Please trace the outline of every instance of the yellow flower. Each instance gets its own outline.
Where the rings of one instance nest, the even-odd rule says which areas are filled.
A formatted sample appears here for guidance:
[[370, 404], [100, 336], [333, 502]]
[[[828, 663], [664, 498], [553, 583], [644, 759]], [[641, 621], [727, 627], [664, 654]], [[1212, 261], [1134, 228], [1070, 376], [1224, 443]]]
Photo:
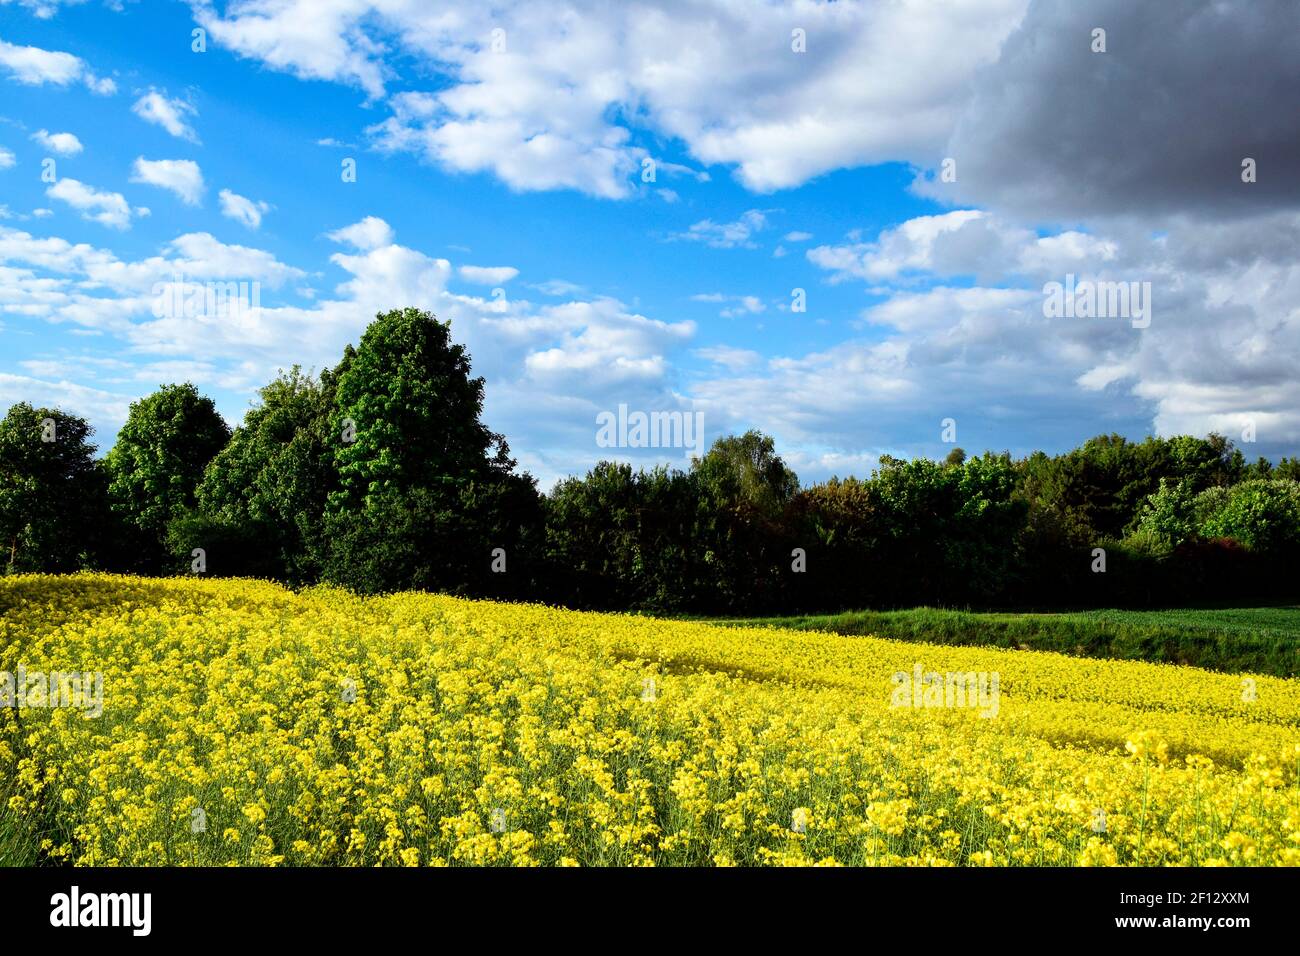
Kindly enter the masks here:
[[[685, 622], [413, 594], [361, 597], [323, 586], [295, 592], [262, 581], [77, 574], [0, 576], [0, 647], [31, 671], [65, 669], [69, 660], [105, 675], [105, 713], [92, 720], [55, 708], [28, 708], [18, 722], [0, 712], [0, 778], [7, 782], [4, 803], [34, 852], [71, 865], [591, 865], [595, 866], [1300, 865], [1300, 680], [1256, 676], [1257, 699], [1241, 707], [1238, 676], [1133, 662]], [[966, 707], [892, 707], [893, 676], [923, 673], [1000, 675], [997, 716]], [[645, 675], [656, 675], [654, 707], [641, 700]]]

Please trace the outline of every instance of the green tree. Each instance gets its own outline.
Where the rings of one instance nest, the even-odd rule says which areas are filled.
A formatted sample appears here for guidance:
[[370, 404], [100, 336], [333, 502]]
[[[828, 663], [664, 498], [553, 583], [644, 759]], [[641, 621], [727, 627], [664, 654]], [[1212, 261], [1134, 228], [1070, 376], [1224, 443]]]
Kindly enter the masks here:
[[1136, 533], [1149, 539], [1162, 551], [1170, 551], [1197, 534], [1196, 496], [1190, 479], [1183, 479], [1174, 483], [1162, 478], [1159, 489], [1145, 500], [1137, 519]]
[[1226, 495], [1216, 495], [1213, 510], [1205, 509], [1200, 531], [1204, 536], [1232, 538], [1254, 551], [1269, 555], [1293, 555], [1300, 550], [1300, 482], [1289, 480], [1252, 479], [1233, 486]]
[[250, 409], [225, 446], [207, 466], [197, 490], [197, 511], [174, 528], [172, 548], [178, 559], [187, 563], [192, 546], [205, 547], [213, 573], [261, 574], [299, 583], [315, 580], [324, 564], [326, 543], [321, 532], [328, 494], [338, 488], [332, 458], [343, 437], [331, 431], [337, 373], [346, 365], [348, 356], [338, 370], [324, 370], [318, 382], [296, 366], [259, 390], [259, 402]]
[[695, 501], [696, 511], [692, 540], [694, 555], [703, 566], [699, 574], [708, 586], [701, 600], [721, 610], [738, 610], [762, 603], [777, 605], [784, 587], [790, 584], [791, 540], [787, 511], [799, 489], [799, 478], [776, 453], [773, 439], [754, 429], [742, 435], [719, 437], [703, 457], [694, 461], [690, 476], [696, 487]]
[[541, 517], [533, 478], [515, 474], [506, 441], [482, 424], [483, 379], [471, 377], [470, 357], [462, 345], [452, 342], [449, 325], [420, 310], [409, 308], [378, 315], [367, 329], [347, 366], [338, 376], [331, 434], [354, 436], [334, 449], [338, 486], [327, 498], [325, 528], [332, 544], [326, 574], [332, 580], [366, 591], [385, 591], [411, 587], [476, 593], [502, 581], [489, 576], [494, 548], [505, 551], [508, 580], [521, 580], [532, 572], [535, 527]]
[[13, 405], [0, 423], [0, 539], [6, 571], [64, 572], [91, 566], [101, 546], [106, 517], [105, 476], [94, 459], [95, 447], [89, 442], [92, 430], [85, 420], [55, 409], [36, 408], [25, 402]]
[[740, 436], [725, 436], [717, 438], [703, 458], [693, 462], [693, 471], [716, 503], [732, 506], [745, 505], [768, 517], [776, 516], [799, 490], [798, 477], [775, 452], [774, 439], [756, 430], [751, 430]]
[[127, 420], [105, 460], [110, 479], [109, 494], [114, 513], [136, 534], [140, 549], [138, 565], [149, 570], [157, 569], [163, 560], [165, 535], [168, 523], [192, 510], [196, 503], [196, 491], [207, 465], [227, 443], [231, 432], [210, 399], [199, 394], [193, 384], [169, 385], [131, 404]]

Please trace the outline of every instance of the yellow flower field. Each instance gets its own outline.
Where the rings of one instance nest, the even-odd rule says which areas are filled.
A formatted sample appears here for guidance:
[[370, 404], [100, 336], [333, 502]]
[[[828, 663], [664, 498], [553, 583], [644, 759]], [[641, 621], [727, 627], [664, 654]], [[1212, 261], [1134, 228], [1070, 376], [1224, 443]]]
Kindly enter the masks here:
[[[1292, 865], [1300, 863], [1300, 681], [993, 649], [946, 647], [801, 632], [743, 629], [410, 594], [366, 599], [323, 587], [296, 593], [265, 582], [82, 575], [0, 578], [0, 671], [103, 673], [102, 715], [67, 707], [0, 707], [0, 846], [38, 846], [44, 859], [90, 865], [769, 865]], [[896, 707], [894, 674], [923, 671], [993, 673], [1000, 679], [996, 716], [968, 707]]]

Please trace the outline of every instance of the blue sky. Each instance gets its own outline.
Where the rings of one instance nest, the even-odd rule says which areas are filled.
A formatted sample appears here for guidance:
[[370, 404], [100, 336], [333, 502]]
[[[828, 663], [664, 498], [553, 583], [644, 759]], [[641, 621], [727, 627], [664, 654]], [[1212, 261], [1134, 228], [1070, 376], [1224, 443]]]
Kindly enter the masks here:
[[[54, 404], [89, 417], [107, 448], [131, 401], [167, 381], [193, 380], [236, 425], [255, 390], [283, 366], [331, 364], [378, 310], [416, 304], [448, 320], [487, 380], [487, 419], [544, 485], [606, 457], [684, 464], [687, 450], [597, 448], [595, 415], [614, 408], [702, 413], [707, 437], [754, 426], [771, 433], [804, 480], [869, 471], [881, 453], [943, 456], [942, 420], [952, 418], [966, 450], [1064, 450], [1097, 433], [1256, 432], [1259, 454], [1295, 453], [1300, 437], [1295, 386], [1280, 360], [1296, 349], [1294, 234], [1293, 194], [1242, 193], [1232, 144], [1206, 137], [1182, 192], [1161, 196], [1164, 175], [1133, 183], [1122, 148], [1155, 165], [1164, 146], [1158, 129], [1118, 146], [1116, 128], [1142, 95], [1160, 101], [1166, 43], [1113, 2], [1093, 12], [1110, 27], [1111, 50], [1090, 50], [1092, 22], [1059, 3], [989, 0], [936, 11], [935, 4], [675, 4], [622, 9], [558, 0], [479, 11], [452, 4], [247, 2], [242, 4], [6, 1], [0, 7], [0, 401]], [[1152, 324], [1142, 329], [1122, 316], [1066, 320], [1044, 317], [1042, 285], [1067, 277], [1152, 284]], [[192, 280], [258, 282], [262, 310], [253, 316], [158, 317], [152, 288], [181, 270]], [[1289, 162], [1280, 110], [1257, 118], [1240, 148]], [[1042, 146], [1033, 117], [1055, 112], [1083, 126]], [[1089, 86], [1111, 111], [1085, 116], [1070, 89]], [[1089, 124], [1096, 130], [1095, 156], [1077, 158]], [[938, 177], [944, 158], [955, 158], [956, 182]], [[791, 311], [793, 289], [806, 291], [807, 312]], [[1121, 86], [1140, 64], [1140, 95]], [[206, 52], [191, 51], [194, 28], [205, 30]], [[345, 159], [356, 160], [356, 182], [340, 176]]]

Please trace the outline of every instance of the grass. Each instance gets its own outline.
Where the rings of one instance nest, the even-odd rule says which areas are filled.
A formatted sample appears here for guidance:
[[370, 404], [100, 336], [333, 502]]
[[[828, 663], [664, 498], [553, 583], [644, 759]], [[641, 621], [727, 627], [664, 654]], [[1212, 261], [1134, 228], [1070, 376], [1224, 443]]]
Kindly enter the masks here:
[[1184, 609], [1149, 611], [1109, 610], [1054, 613], [973, 612], [926, 608], [892, 611], [853, 611], [836, 614], [781, 617], [712, 619], [712, 623], [734, 626], [778, 627], [953, 645], [977, 645], [1057, 652], [1084, 657], [1142, 660], [1188, 665], [1224, 672], [1247, 672], [1290, 677], [1300, 675], [1300, 607], [1270, 607], [1266, 608]]

